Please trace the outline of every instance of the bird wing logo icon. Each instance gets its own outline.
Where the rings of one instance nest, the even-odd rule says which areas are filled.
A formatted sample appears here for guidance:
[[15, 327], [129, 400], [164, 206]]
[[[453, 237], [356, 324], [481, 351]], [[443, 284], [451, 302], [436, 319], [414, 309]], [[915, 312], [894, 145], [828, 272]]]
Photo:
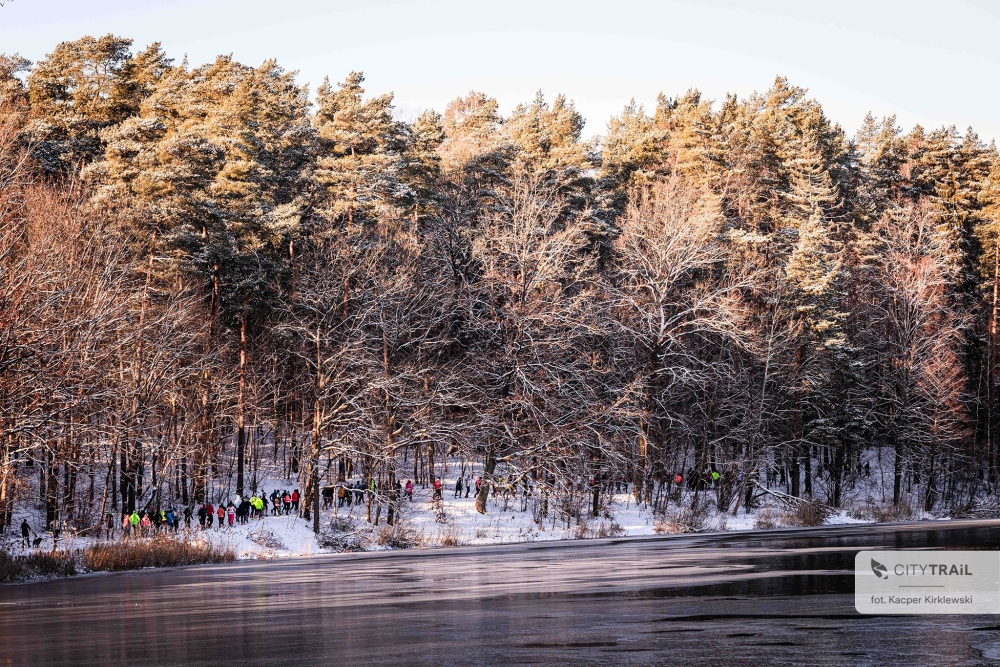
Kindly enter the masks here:
[[887, 579], [888, 577], [887, 568], [882, 564], [872, 558], [871, 563], [871, 567], [876, 576], [883, 579]]

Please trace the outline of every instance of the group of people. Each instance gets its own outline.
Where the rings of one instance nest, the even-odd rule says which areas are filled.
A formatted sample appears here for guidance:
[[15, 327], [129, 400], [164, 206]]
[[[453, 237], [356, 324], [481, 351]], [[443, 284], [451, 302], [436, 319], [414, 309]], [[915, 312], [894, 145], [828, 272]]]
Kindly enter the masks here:
[[[162, 529], [177, 532], [182, 515], [186, 526], [190, 528], [193, 514], [196, 513], [201, 530], [212, 529], [214, 524], [219, 530], [227, 525], [231, 527], [237, 524], [245, 525], [252, 519], [261, 519], [268, 514], [269, 508], [273, 516], [286, 515], [299, 512], [300, 492], [296, 489], [290, 492], [286, 490], [274, 490], [268, 497], [262, 490], [259, 494], [246, 497], [237, 494], [234, 500], [214, 506], [210, 502], [198, 503], [195, 513], [191, 507], [185, 507], [181, 513], [170, 507], [160, 510], [150, 509], [123, 513], [121, 523], [123, 537], [132, 536], [146, 536], [155, 534]], [[109, 512], [106, 523], [107, 538], [111, 538], [114, 532], [114, 522]]]
[[244, 517], [248, 516], [253, 509], [254, 511], [260, 499], [256, 497], [249, 499], [241, 499], [238, 495], [236, 501], [225, 504], [220, 503], [217, 507], [213, 507], [211, 503], [200, 503], [197, 512], [200, 529], [211, 529], [217, 516], [218, 521], [218, 529], [224, 528], [228, 517], [228, 524], [231, 528], [236, 522], [245, 523]]
[[[473, 481], [471, 476], [460, 475], [457, 479], [454, 491], [453, 498], [462, 498], [464, 493], [464, 498], [469, 498], [470, 494], [473, 490], [478, 494], [482, 485], [482, 476], [478, 477]], [[432, 501], [439, 501], [443, 499], [443, 486], [442, 481], [439, 477], [434, 479], [433, 486]], [[406, 496], [412, 502], [413, 490], [413, 484], [408, 480], [406, 484]]]
[[[274, 489], [268, 496], [264, 491], [247, 497], [237, 496], [231, 501], [214, 505], [210, 502], [199, 502], [194, 509], [186, 507], [179, 511], [171, 506], [164, 509], [148, 509], [122, 513], [120, 524], [122, 537], [155, 535], [161, 531], [179, 532], [181, 518], [190, 529], [193, 515], [197, 515], [200, 530], [220, 529], [238, 524], [245, 525], [251, 520], [264, 518], [270, 510], [272, 516], [298, 514], [302, 497], [298, 488], [291, 491]], [[359, 480], [322, 488], [323, 507], [328, 510], [336, 499], [338, 507], [362, 505], [366, 493], [375, 494], [386, 493], [390, 499], [406, 498], [412, 503], [415, 486], [412, 480], [406, 480], [405, 485], [397, 480], [392, 488], [379, 484], [373, 479], [367, 484]], [[455, 483], [454, 498], [468, 498], [473, 491], [478, 494], [483, 478], [461, 475]], [[115, 535], [116, 523], [112, 513], [108, 513], [102, 525], [108, 540]], [[441, 478], [434, 478], [432, 501], [441, 501], [443, 497], [443, 484]], [[28, 544], [30, 528], [25, 520], [21, 528], [23, 543]]]
[[[193, 514], [197, 515], [200, 530], [219, 529], [238, 524], [245, 525], [251, 520], [266, 517], [270, 508], [271, 516], [298, 514], [302, 497], [298, 488], [292, 491], [275, 489], [267, 496], [264, 491], [248, 497], [237, 496], [231, 501], [213, 506], [211, 502], [199, 502], [193, 512], [192, 507], [184, 507], [180, 512], [171, 506], [164, 509], [151, 509], [123, 512], [120, 524], [123, 537], [154, 535], [161, 531], [178, 532], [181, 518], [190, 529]], [[387, 492], [390, 498], [405, 498], [412, 502], [415, 486], [412, 480], [406, 480], [405, 485], [396, 480], [393, 489], [377, 485], [374, 479], [367, 484], [359, 480], [322, 488], [323, 508], [331, 508], [335, 497], [339, 508], [363, 504], [366, 493]], [[453, 498], [468, 498], [473, 491], [478, 494], [482, 484], [482, 477], [460, 475], [456, 482]], [[441, 478], [434, 478], [432, 501], [443, 500], [443, 484]], [[115, 522], [112, 514], [108, 513], [103, 526], [109, 539], [115, 534]], [[22, 523], [22, 541], [27, 544], [29, 528], [26, 521]]]
[[213, 507], [211, 503], [200, 503], [197, 512], [200, 529], [211, 529], [217, 518], [217, 528], [221, 529], [227, 523], [231, 527], [238, 523], [245, 526], [252, 519], [260, 520], [268, 514], [269, 508], [273, 516], [285, 515], [298, 512], [300, 499], [299, 489], [290, 492], [286, 490], [274, 490], [268, 497], [263, 490], [258, 494], [243, 499], [239, 494], [233, 501]]
[[[373, 478], [367, 485], [359, 479], [354, 481], [347, 481], [324, 487], [321, 491], [322, 505], [324, 509], [332, 508], [335, 498], [338, 508], [344, 507], [349, 508], [363, 503], [366, 493], [376, 494], [383, 493], [390, 498], [405, 498], [412, 502], [415, 486], [412, 480], [407, 480], [404, 485], [397, 480], [394, 485], [377, 484]], [[461, 498], [464, 491], [464, 497], [468, 498], [473, 490], [478, 493], [482, 483], [482, 478], [478, 476], [475, 480], [470, 476], [460, 476], [456, 484], [454, 497]], [[441, 478], [435, 478], [432, 486], [433, 490], [432, 500], [437, 501], [443, 499], [443, 484]]]
[[364, 501], [364, 497], [366, 490], [374, 491], [374, 482], [369, 490], [360, 479], [352, 483], [346, 482], [333, 486], [327, 486], [322, 489], [323, 508], [328, 509], [332, 507], [334, 498], [336, 495], [337, 507], [350, 507], [353, 505], [359, 505]]
[[[140, 514], [137, 510], [130, 513], [126, 512], [122, 514], [121, 526], [123, 536], [136, 535], [148, 535], [158, 533], [160, 530], [178, 532], [181, 516], [173, 507], [159, 510], [145, 510]], [[190, 527], [192, 513], [190, 507], [184, 507], [183, 514], [186, 526]], [[108, 518], [109, 536], [111, 525], [111, 516], [109, 513]]]
[[286, 490], [281, 491], [275, 490], [270, 496], [273, 509], [272, 513], [275, 515], [282, 514], [287, 515], [291, 513], [296, 513], [299, 511], [300, 497], [300, 491], [296, 489], [290, 493]]

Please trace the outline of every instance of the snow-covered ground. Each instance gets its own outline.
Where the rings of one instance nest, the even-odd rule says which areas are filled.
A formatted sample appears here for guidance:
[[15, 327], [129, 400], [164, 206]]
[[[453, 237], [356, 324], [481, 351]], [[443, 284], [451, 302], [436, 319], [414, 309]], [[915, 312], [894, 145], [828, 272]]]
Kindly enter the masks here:
[[[558, 521], [553, 513], [539, 524], [535, 522], [531, 510], [521, 511], [521, 500], [511, 498], [504, 512], [504, 500], [499, 497], [491, 497], [485, 515], [476, 512], [473, 497], [454, 498], [454, 479], [450, 479], [443, 495], [442, 516], [431, 501], [432, 490], [415, 490], [413, 503], [403, 502], [403, 513], [406, 526], [417, 533], [418, 541], [433, 547], [447, 541], [460, 544], [497, 544], [530, 541], [573, 539], [614, 536], [643, 536], [657, 534], [657, 518], [648, 506], [637, 505], [630, 493], [615, 494], [613, 501], [596, 517], [590, 517], [586, 510], [567, 527], [564, 521]], [[713, 509], [707, 512], [703, 529], [707, 532], [749, 530], [755, 529], [759, 512], [748, 514], [741, 509], [735, 517], [727, 513], [720, 514]], [[866, 523], [850, 516], [845, 509], [827, 518], [826, 524]], [[714, 493], [709, 492], [708, 497], [714, 503]]]
[[[572, 539], [614, 536], [643, 536], [657, 534], [657, 520], [650, 509], [636, 504], [630, 494], [618, 494], [611, 505], [601, 513], [611, 515], [590, 518], [585, 511], [579, 522], [574, 518], [568, 528], [564, 522], [548, 518], [539, 525], [534, 520], [530, 507], [522, 512], [520, 499], [510, 499], [504, 512], [504, 500], [499, 496], [490, 497], [486, 515], [476, 512], [473, 495], [454, 498], [454, 480], [445, 480], [451, 484], [439, 504], [432, 501], [432, 489], [415, 488], [413, 501], [401, 502], [402, 525], [414, 546], [433, 547], [447, 545], [499, 544], [532, 541]], [[231, 547], [240, 558], [270, 558], [328, 553], [312, 530], [312, 523], [296, 516], [269, 516], [240, 525], [199, 531], [195, 519], [190, 536], [196, 539], [206, 539], [220, 546]], [[376, 550], [386, 548], [379, 544], [380, 531], [388, 529], [384, 507], [378, 527], [365, 522], [365, 505], [336, 507], [337, 518], [351, 520], [365, 548]], [[748, 514], [741, 510], [737, 516], [709, 511], [705, 519], [704, 531], [753, 530], [761, 511]], [[842, 510], [827, 519], [826, 524], [866, 523]], [[327, 530], [336, 512], [332, 508], [321, 510], [321, 526]]]
[[[211, 529], [200, 530], [196, 513], [192, 518], [190, 528], [186, 527], [182, 516], [177, 536], [185, 539], [205, 541], [224, 548], [230, 548], [242, 559], [262, 559], [280, 557], [312, 555], [324, 552], [312, 530], [312, 524], [294, 515], [268, 516], [260, 520], [251, 520], [245, 525], [221, 526], [214, 522]], [[42, 540], [39, 549], [50, 550], [53, 546], [53, 535], [42, 531], [44, 524], [43, 513], [32, 508], [23, 508], [14, 517], [7, 541], [13, 548], [13, 553], [21, 553], [19, 527], [22, 519], [27, 518], [29, 525]], [[64, 533], [58, 539], [57, 548], [71, 550], [80, 549], [104, 540]], [[120, 527], [116, 526], [114, 539], [120, 539], [121, 533]], [[160, 534], [173, 535], [168, 529], [161, 529]]]
[[269, 517], [258, 520], [251, 520], [245, 525], [226, 526], [220, 529], [216, 525], [211, 529], [197, 530], [197, 521], [191, 521], [196, 528], [193, 532], [196, 539], [204, 539], [222, 547], [232, 548], [240, 559], [264, 559], [280, 557], [312, 555], [325, 552], [320, 548], [317, 536], [313, 533], [311, 523], [294, 515]]
[[[400, 502], [402, 519], [393, 529], [387, 526], [384, 506], [377, 526], [365, 521], [365, 503], [350, 506], [332, 507], [321, 511], [322, 536], [314, 535], [311, 523], [295, 515], [268, 516], [250, 520], [247, 524], [200, 530], [195, 513], [188, 529], [181, 520], [180, 535], [186, 539], [203, 540], [232, 549], [240, 559], [261, 559], [312, 555], [336, 550], [328, 541], [334, 516], [339, 529], [348, 529], [355, 547], [375, 550], [388, 548], [385, 532], [393, 532], [396, 545], [401, 540], [410, 546], [425, 547], [505, 543], [618, 536], [641, 536], [672, 532], [679, 527], [671, 521], [671, 515], [656, 517], [648, 506], [638, 505], [630, 493], [616, 494], [597, 516], [591, 516], [585, 501], [578, 518], [567, 519], [555, 510], [539, 522], [535, 521], [534, 502], [515, 497], [490, 496], [486, 515], [475, 511], [474, 492], [456, 497], [454, 492], [459, 466], [442, 467], [442, 500], [432, 501], [432, 489], [415, 485], [413, 499]], [[714, 510], [715, 493], [711, 490], [700, 492], [706, 509], [700, 515], [700, 530], [707, 532], [749, 530], [761, 527], [761, 516], [769, 512], [779, 523], [787, 518], [786, 510], [777, 505], [747, 513], [742, 508], [736, 516]], [[19, 525], [24, 516], [43, 539], [40, 549], [52, 549], [52, 534], [40, 531], [44, 523], [41, 503], [18, 503], [7, 543], [17, 552], [20, 548]], [[870, 486], [855, 489], [845, 497], [845, 508], [827, 517], [826, 524], [865, 523], [859, 516], [858, 507], [878, 496]], [[59, 539], [58, 548], [78, 549], [94, 542], [96, 538], [63, 534]], [[297, 481], [268, 479], [259, 486], [268, 497], [273, 489], [297, 489]], [[679, 513], [691, 504], [691, 493], [687, 492], [680, 505], [672, 504]], [[918, 512], [913, 518], [935, 518]], [[478, 475], [478, 466], [471, 470]]]

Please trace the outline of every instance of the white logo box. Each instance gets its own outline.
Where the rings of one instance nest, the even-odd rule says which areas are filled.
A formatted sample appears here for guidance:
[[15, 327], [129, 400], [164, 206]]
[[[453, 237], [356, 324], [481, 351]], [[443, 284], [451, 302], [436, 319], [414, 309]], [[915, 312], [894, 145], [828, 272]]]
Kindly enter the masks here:
[[861, 614], [1000, 614], [1000, 551], [949, 551], [902, 550], [898, 551], [861, 551], [855, 557], [855, 608]]

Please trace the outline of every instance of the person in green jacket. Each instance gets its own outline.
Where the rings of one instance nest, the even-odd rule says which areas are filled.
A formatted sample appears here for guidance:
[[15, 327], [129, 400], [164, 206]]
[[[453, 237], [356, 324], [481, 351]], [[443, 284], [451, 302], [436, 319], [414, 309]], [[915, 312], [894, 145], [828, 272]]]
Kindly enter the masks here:
[[137, 512], [134, 510], [129, 519], [129, 522], [131, 526], [131, 530], [132, 534], [137, 534], [138, 530], [138, 526], [140, 522], [140, 518]]

